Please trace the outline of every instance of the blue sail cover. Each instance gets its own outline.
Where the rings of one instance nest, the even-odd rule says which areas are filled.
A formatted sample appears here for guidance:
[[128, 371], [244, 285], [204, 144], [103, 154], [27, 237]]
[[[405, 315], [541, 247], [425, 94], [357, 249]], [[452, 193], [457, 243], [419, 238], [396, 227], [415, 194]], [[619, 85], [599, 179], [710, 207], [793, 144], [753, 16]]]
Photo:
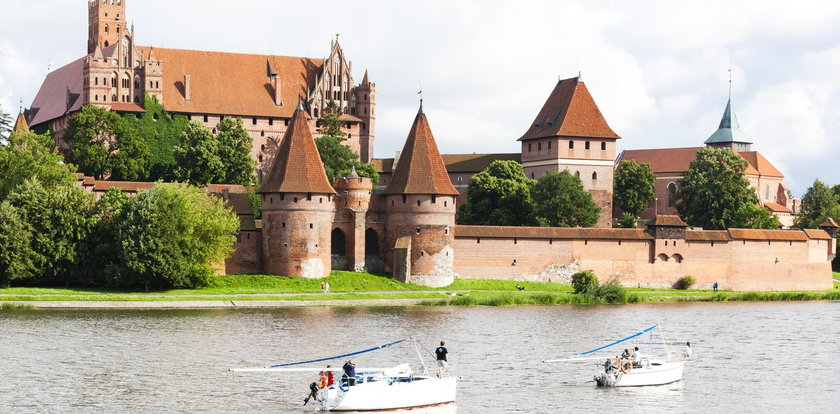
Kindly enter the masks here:
[[363, 350], [345, 354], [336, 356], [327, 357], [311, 360], [298, 362], [286, 363], [282, 364], [270, 365], [269, 368], [285, 367], [299, 365], [317, 362], [333, 360], [361, 354], [377, 350], [386, 348], [406, 341], [408, 339], [403, 339], [397, 341], [375, 347]]
[[587, 355], [603, 349], [605, 349], [626, 341], [639, 336], [652, 330], [659, 325], [654, 325], [644, 330], [627, 337], [611, 343], [607, 345], [577, 354], [578, 355]]

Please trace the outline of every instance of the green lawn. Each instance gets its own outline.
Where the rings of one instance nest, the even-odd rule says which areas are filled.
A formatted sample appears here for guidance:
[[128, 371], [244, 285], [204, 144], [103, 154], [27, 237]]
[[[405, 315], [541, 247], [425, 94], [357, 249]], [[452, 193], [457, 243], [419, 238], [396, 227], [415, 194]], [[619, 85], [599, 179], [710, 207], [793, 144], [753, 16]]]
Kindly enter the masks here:
[[840, 288], [840, 282], [836, 281], [839, 280], [840, 280], [840, 272], [833, 272], [833, 278], [835, 279], [833, 283], [835, 288]]
[[[215, 277], [210, 287], [195, 289], [176, 289], [150, 292], [97, 288], [44, 288], [14, 287], [0, 290], [0, 303], [12, 301], [236, 301], [259, 300], [303, 300], [428, 299], [429, 304], [438, 303], [457, 305], [570, 304], [599, 303], [595, 299], [573, 294], [570, 284], [543, 282], [530, 282], [484, 279], [458, 279], [451, 285], [444, 288], [430, 288], [398, 282], [385, 275], [339, 271], [334, 271], [327, 279], [308, 279], [262, 275], [227, 275]], [[812, 300], [840, 300], [840, 289], [821, 292], [712, 292], [708, 290], [686, 290], [639, 288], [626, 288], [627, 303], [651, 302], [740, 301]], [[329, 282], [331, 293], [325, 296], [321, 291], [321, 282]], [[516, 285], [524, 287], [524, 291], [517, 291]], [[840, 272], [834, 275], [840, 279]]]

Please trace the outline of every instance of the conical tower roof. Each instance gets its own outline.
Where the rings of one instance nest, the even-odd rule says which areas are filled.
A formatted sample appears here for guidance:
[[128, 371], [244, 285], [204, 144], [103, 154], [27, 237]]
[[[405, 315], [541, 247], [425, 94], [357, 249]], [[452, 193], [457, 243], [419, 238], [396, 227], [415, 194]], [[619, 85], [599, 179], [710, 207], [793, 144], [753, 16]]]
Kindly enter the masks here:
[[19, 112], [12, 130], [15, 132], [29, 132], [30, 130], [27, 122], [23, 112]]
[[618, 135], [610, 128], [583, 81], [578, 77], [562, 80], [558, 82], [529, 129], [518, 141], [560, 136], [595, 138], [620, 139]]
[[293, 116], [267, 176], [260, 188], [259, 193], [310, 193], [333, 194], [336, 193], [328, 180], [316, 145], [310, 130], [308, 119], [306, 114], [299, 105]]
[[368, 70], [365, 70], [365, 72], [362, 81], [360, 85], [363, 86], [367, 86], [369, 83], [369, 79]]
[[412, 126], [389, 185], [385, 190], [383, 194], [425, 194], [448, 195], [460, 195], [452, 184], [437, 146], [421, 104], [420, 108]]
[[751, 144], [752, 142], [741, 129], [737, 117], [732, 108], [731, 97], [729, 98], [718, 129], [705, 141], [705, 144], [719, 144], [736, 142], [739, 143], [746, 143]]

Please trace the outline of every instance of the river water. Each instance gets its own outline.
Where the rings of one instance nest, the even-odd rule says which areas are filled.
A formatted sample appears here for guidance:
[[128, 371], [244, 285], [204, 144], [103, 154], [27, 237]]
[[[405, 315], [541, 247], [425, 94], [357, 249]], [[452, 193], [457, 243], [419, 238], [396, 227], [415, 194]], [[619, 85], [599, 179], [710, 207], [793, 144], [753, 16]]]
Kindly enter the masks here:
[[[322, 308], [255, 310], [66, 311], [0, 311], [0, 412], [64, 412], [83, 413], [144, 412], [214, 412], [237, 413], [266, 412], [312, 412], [312, 406], [300, 407], [314, 374], [232, 373], [227, 369], [303, 360], [367, 348], [410, 336], [420, 337], [431, 350], [438, 340], [446, 340], [452, 366], [460, 377], [457, 405], [423, 411], [436, 413], [571, 412], [835, 412], [840, 402], [840, 349], [840, 302], [811, 302], [803, 303], [685, 304], [582, 307], [570, 306], [491, 308], [482, 307]], [[683, 381], [672, 385], [623, 389], [597, 389], [590, 380], [594, 366], [544, 365], [541, 360], [566, 356], [607, 343], [659, 322], [674, 343], [692, 341], [695, 353], [686, 366]], [[412, 346], [399, 346], [355, 357], [357, 366], [387, 366], [418, 361]], [[632, 344], [647, 349], [647, 339]]]

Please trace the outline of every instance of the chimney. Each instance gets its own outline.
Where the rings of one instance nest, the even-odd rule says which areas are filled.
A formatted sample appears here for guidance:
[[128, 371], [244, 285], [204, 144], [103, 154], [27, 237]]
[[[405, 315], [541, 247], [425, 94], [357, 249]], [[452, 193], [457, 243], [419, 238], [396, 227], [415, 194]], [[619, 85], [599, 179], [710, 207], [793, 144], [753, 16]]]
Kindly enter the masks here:
[[191, 76], [189, 75], [185, 75], [184, 80], [184, 93], [186, 103], [191, 101]]
[[281, 83], [281, 78], [278, 76], [272, 76], [273, 85], [274, 93], [274, 102], [276, 106], [282, 106]]

